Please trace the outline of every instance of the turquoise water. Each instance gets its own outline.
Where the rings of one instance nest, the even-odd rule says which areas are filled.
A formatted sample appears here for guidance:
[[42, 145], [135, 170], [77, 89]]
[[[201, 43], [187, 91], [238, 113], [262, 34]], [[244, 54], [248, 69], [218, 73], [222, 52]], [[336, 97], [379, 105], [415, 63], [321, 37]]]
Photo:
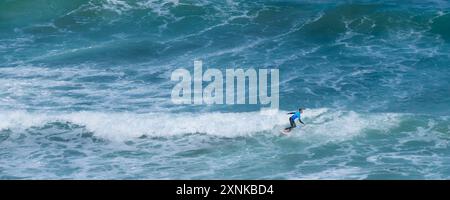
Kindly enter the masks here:
[[[0, 179], [446, 179], [450, 178], [450, 3], [443, 1], [412, 1], [405, 3], [394, 1], [261, 1], [93, 0], [58, 1], [46, 0], [0, 0]], [[170, 81], [171, 72], [180, 67], [192, 69], [194, 59], [201, 59], [206, 67], [222, 69], [231, 68], [278, 68], [280, 72], [280, 111], [275, 113], [259, 113], [260, 107], [253, 105], [174, 105], [169, 98], [175, 82]], [[307, 125], [295, 130], [289, 137], [279, 137], [279, 130], [289, 124], [285, 112], [294, 110], [300, 106], [306, 107], [303, 120]]]

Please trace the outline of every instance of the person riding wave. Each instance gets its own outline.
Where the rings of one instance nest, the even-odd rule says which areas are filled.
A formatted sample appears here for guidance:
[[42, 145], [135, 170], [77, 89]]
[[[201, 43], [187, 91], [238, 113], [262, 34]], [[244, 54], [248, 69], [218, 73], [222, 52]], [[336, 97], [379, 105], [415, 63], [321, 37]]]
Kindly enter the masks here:
[[301, 119], [301, 114], [303, 114], [303, 112], [304, 108], [298, 108], [300, 109], [296, 112], [290, 112], [286, 114], [292, 114], [292, 115], [289, 119], [290, 125], [291, 126], [284, 129], [284, 130], [288, 132], [292, 130], [292, 129], [296, 127], [296, 125], [295, 120], [298, 119], [298, 120], [301, 124], [305, 125], [303, 121]]

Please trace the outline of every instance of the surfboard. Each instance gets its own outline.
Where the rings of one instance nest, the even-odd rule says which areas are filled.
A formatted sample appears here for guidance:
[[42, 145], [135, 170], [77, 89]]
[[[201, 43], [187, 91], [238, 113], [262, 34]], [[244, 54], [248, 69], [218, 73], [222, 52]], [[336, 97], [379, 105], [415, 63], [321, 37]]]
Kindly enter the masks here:
[[296, 126], [296, 127], [286, 130], [285, 128], [281, 130], [280, 129], [280, 133], [284, 134], [285, 135], [289, 134], [293, 129], [296, 129], [300, 127], [301, 126]]
[[280, 133], [284, 135], [287, 135], [292, 129], [289, 130], [283, 129], [279, 131], [281, 132]]

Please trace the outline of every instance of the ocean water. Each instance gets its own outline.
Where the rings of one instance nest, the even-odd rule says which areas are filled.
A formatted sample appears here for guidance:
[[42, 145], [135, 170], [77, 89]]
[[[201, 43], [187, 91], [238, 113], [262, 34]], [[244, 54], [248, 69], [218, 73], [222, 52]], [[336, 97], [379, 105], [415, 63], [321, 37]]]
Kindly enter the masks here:
[[[171, 0], [81, 0], [66, 1], [44, 0], [0, 0], [0, 179], [450, 179], [450, 3], [446, 1], [276, 1], [212, 0], [195, 1]], [[195, 59], [201, 59], [207, 68], [275, 68], [280, 70], [280, 110], [276, 112], [260, 112], [260, 105], [174, 105], [169, 96], [176, 82], [170, 81], [171, 71], [180, 68], [192, 69]], [[289, 124], [287, 112], [301, 107], [306, 107], [303, 119], [307, 126], [296, 129], [287, 137], [279, 137], [279, 130]]]

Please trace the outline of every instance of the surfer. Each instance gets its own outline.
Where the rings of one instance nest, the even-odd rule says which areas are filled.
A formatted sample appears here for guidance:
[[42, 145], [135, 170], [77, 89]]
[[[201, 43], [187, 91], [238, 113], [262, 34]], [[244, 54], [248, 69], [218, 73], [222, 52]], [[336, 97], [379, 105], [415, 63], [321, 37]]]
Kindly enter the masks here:
[[298, 108], [300, 109], [296, 112], [290, 112], [286, 114], [292, 114], [292, 115], [289, 119], [290, 125], [291, 126], [284, 129], [285, 132], [290, 132], [294, 127], [295, 129], [296, 125], [295, 120], [298, 119], [298, 120], [301, 124], [305, 125], [303, 121], [301, 119], [301, 115], [303, 112], [304, 108]]

